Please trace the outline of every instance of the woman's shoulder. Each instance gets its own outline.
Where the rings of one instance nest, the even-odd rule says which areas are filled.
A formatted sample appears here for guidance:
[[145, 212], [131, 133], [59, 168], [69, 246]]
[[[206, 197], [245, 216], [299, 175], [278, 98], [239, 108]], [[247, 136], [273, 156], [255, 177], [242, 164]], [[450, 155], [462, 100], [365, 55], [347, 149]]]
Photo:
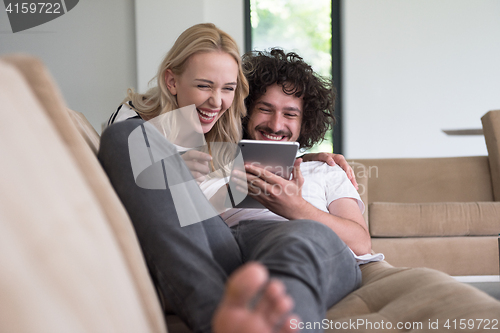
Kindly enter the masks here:
[[139, 114], [134, 110], [131, 101], [128, 101], [128, 102], [121, 104], [117, 109], [110, 117], [107, 123], [108, 127], [113, 124], [117, 122], [126, 120], [132, 118], [140, 118]]

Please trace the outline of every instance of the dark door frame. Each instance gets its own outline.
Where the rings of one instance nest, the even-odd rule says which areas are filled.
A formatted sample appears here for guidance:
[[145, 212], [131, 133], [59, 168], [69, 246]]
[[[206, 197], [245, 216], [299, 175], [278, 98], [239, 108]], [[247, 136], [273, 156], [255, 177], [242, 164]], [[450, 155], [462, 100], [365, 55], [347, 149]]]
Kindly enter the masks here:
[[[335, 113], [336, 123], [333, 132], [333, 151], [339, 154], [343, 154], [342, 133], [342, 77], [341, 30], [341, 4], [341, 0], [332, 0], [331, 9], [332, 39], [331, 43], [332, 57], [332, 75], [335, 88], [336, 86], [337, 95], [335, 109]], [[244, 51], [248, 52], [252, 50], [252, 39], [251, 16], [250, 0], [244, 0], [244, 34], [245, 40]]]

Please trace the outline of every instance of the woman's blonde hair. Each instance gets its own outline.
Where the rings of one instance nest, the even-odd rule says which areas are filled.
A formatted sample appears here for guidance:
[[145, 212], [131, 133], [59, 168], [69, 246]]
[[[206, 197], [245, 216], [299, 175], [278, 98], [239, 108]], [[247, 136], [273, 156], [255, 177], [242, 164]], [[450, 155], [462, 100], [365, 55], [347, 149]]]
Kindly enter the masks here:
[[134, 108], [143, 118], [148, 119], [179, 108], [176, 97], [166, 88], [165, 73], [169, 68], [175, 75], [181, 75], [186, 68], [187, 61], [193, 54], [218, 51], [227, 53], [232, 56], [238, 65], [238, 77], [233, 102], [226, 112], [218, 119], [212, 128], [205, 136], [206, 142], [229, 142], [236, 143], [241, 139], [242, 133], [241, 119], [246, 115], [244, 100], [248, 94], [248, 84], [241, 67], [241, 60], [237, 44], [231, 36], [210, 23], [196, 24], [184, 31], [178, 38], [162, 62], [155, 78], [157, 82], [157, 86], [150, 89], [144, 94], [136, 93], [130, 88], [125, 101], [131, 101]]

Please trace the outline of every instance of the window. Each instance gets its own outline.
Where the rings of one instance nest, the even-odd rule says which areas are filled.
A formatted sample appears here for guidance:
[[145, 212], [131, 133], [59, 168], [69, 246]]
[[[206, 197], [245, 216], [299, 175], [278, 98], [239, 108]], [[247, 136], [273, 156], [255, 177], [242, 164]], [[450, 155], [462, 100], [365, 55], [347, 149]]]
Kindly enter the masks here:
[[[320, 75], [331, 78], [332, 74], [332, 0], [310, 0], [306, 2], [297, 0], [249, 0], [249, 4], [250, 28], [251, 39], [250, 50], [262, 50], [274, 47], [280, 47], [287, 52], [293, 51], [299, 54]], [[325, 136], [325, 140], [311, 149], [310, 152], [321, 151], [333, 151], [332, 134], [331, 130]]]

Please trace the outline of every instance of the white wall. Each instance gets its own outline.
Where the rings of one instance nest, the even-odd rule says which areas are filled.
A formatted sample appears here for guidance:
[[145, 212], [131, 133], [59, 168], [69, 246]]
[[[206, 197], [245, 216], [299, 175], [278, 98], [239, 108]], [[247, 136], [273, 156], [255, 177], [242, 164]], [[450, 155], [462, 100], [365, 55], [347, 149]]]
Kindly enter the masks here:
[[460, 156], [469, 155], [487, 155], [483, 136], [446, 136], [441, 129], [481, 128], [480, 117], [489, 110], [500, 109], [500, 0], [348, 0], [343, 2], [343, 62], [343, 99], [345, 155], [351, 158]]
[[195, 24], [208, 22], [213, 23], [233, 37], [239, 45], [241, 53], [243, 52], [244, 42], [244, 14], [243, 0], [186, 0], [182, 1], [174, 0], [159, 1], [155, 0], [136, 0], [136, 23], [138, 83], [139, 91], [146, 91], [148, 83], [156, 74], [160, 62], [182, 32], [189, 27]]
[[22, 32], [12, 33], [4, 6], [0, 3], [0, 54], [23, 52], [39, 57], [48, 68], [58, 84], [69, 107], [84, 114], [100, 134], [101, 125], [116, 108], [125, 96], [126, 89], [136, 85], [135, 30], [133, 0], [85, 0], [78, 3], [72, 10], [58, 18], [39, 26]]

